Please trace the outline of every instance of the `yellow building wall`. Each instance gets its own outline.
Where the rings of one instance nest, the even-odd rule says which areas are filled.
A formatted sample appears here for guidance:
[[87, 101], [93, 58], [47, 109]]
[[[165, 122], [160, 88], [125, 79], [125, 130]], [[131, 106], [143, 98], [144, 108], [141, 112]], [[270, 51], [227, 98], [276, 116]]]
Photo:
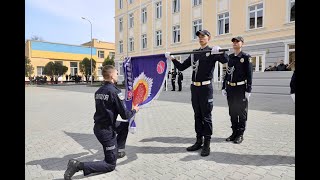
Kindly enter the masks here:
[[[82, 60], [86, 57], [90, 59], [91, 54], [78, 54], [72, 53], [56, 52], [50, 51], [36, 50], [32, 50], [31, 47], [31, 41], [29, 40], [28, 39], [25, 45], [25, 54], [31, 61], [31, 63], [34, 68], [34, 72], [31, 76], [37, 76], [37, 68], [38, 66], [42, 66], [44, 67], [48, 62], [61, 61], [64, 66], [68, 67], [68, 71], [66, 73], [63, 77], [63, 80], [65, 80], [65, 75], [71, 73], [70, 68], [70, 62], [78, 62], [78, 75], [82, 75], [80, 71], [79, 64]], [[101, 50], [105, 51], [105, 59], [109, 54], [109, 52], [115, 52], [114, 47], [114, 43], [104, 42], [100, 42], [96, 40], [96, 42], [94, 42], [94, 46], [96, 46], [97, 50]], [[102, 65], [104, 58], [98, 58], [98, 53], [97, 51], [95, 56], [93, 52], [92, 58], [96, 60], [96, 68], [94, 74], [97, 75], [98, 71], [98, 67]], [[87, 46], [85, 45], [83, 44], [83, 46]]]
[[[80, 61], [87, 57], [88, 58], [90, 59], [91, 55], [85, 54], [77, 54], [69, 53], [53, 52], [45, 51], [33, 50], [31, 51], [32, 57], [41, 58], [47, 58], [55, 60], [73, 60]], [[92, 55], [92, 58], [96, 60], [97, 59], [97, 55]]]

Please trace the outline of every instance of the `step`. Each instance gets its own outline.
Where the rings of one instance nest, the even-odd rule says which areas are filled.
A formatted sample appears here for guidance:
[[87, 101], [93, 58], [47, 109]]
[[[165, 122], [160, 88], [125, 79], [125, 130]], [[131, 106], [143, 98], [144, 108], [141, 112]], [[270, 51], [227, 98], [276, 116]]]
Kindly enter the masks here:
[[256, 86], [282, 86], [286, 87], [290, 86], [290, 81], [292, 80], [288, 78], [284, 79], [277, 79], [273, 78], [275, 79], [253, 79], [252, 85], [254, 86], [258, 85]]
[[253, 79], [271, 79], [275, 78], [276, 79], [289, 79], [287, 78], [291, 79], [293, 72], [294, 71], [268, 71], [264, 72], [254, 72], [253, 75]]
[[273, 86], [253, 86], [252, 89], [252, 93], [256, 93], [271, 94], [284, 94], [289, 95], [290, 93], [290, 87], [288, 86], [289, 87]]

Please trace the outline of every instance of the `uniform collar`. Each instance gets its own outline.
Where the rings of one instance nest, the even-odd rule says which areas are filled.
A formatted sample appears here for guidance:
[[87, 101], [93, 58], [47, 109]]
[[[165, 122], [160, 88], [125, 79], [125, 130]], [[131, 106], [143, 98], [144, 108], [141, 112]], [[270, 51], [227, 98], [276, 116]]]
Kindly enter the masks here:
[[104, 81], [104, 85], [110, 84], [114, 84], [113, 85], [115, 84], [109, 81]]
[[237, 56], [238, 57], [242, 57], [243, 52], [241, 50]]
[[232, 57], [240, 57], [238, 58], [242, 57], [243, 53], [241, 50], [238, 55], [235, 55], [235, 53], [231, 54], [234, 56]]
[[209, 49], [209, 48], [208, 44], [205, 48], [201, 48], [200, 46], [199, 50], [201, 51], [202, 50]]

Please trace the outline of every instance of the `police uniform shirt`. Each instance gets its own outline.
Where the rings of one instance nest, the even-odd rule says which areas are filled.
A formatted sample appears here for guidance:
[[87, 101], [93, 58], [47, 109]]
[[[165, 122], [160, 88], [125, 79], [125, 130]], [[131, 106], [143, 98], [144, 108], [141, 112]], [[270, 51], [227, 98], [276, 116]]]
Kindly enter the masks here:
[[171, 74], [171, 79], [174, 80], [176, 79], [176, 76], [177, 74], [174, 70]]
[[227, 71], [225, 75], [222, 89], [225, 89], [227, 81], [232, 82], [232, 83], [244, 81], [246, 80], [247, 87], [246, 88], [246, 92], [251, 92], [252, 78], [252, 69], [251, 56], [248, 54], [241, 51], [238, 55], [236, 55], [233, 53], [229, 55], [229, 59]]
[[134, 110], [127, 110], [126, 105], [125, 107], [124, 97], [120, 89], [115, 86], [115, 84], [106, 81], [104, 85], [105, 86], [100, 87], [95, 93], [95, 103], [96, 111], [94, 115], [94, 122], [96, 123], [103, 124], [108, 126], [110, 125], [114, 127], [115, 125], [116, 119], [118, 115], [120, 115], [122, 119], [130, 119], [137, 112], [133, 109]]
[[[191, 66], [192, 66], [193, 70], [192, 77], [192, 81], [199, 82], [210, 80], [213, 78], [213, 73], [216, 61], [218, 61], [222, 63], [227, 63], [228, 61], [228, 55], [224, 53], [222, 54], [218, 54], [210, 55], [210, 52], [206, 53], [193, 54], [193, 61], [191, 55], [182, 63], [174, 59], [173, 61], [172, 61], [179, 71], [182, 71], [186, 69]], [[208, 46], [204, 47], [206, 48], [200, 49], [202, 48], [193, 51], [211, 50], [213, 49]]]

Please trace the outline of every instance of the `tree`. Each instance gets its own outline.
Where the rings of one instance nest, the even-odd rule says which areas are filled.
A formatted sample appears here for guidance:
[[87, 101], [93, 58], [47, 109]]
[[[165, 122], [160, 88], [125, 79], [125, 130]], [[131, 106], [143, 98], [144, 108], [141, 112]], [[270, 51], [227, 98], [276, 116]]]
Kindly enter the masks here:
[[68, 67], [62, 65], [62, 63], [58, 62], [48, 62], [45, 66], [43, 72], [43, 74], [50, 76], [58, 76], [58, 77], [65, 74], [67, 72], [68, 68]]
[[27, 57], [25, 55], [25, 75], [26, 77], [30, 77], [31, 75], [32, 73], [33, 75], [34, 69], [34, 68], [31, 63], [31, 60]]
[[[88, 83], [89, 77], [91, 74], [91, 62], [87, 57], [83, 59], [80, 63], [80, 71], [85, 77], [87, 83]], [[92, 70], [94, 73], [96, 66], [96, 62], [93, 58], [92, 60]]]
[[111, 65], [115, 66], [114, 58], [113, 56], [111, 60], [108, 55], [107, 57], [104, 61], [102, 65], [104, 66], [107, 65]]
[[44, 41], [43, 38], [39, 37], [41, 36], [33, 35], [31, 38], [31, 40], [38, 41]]

